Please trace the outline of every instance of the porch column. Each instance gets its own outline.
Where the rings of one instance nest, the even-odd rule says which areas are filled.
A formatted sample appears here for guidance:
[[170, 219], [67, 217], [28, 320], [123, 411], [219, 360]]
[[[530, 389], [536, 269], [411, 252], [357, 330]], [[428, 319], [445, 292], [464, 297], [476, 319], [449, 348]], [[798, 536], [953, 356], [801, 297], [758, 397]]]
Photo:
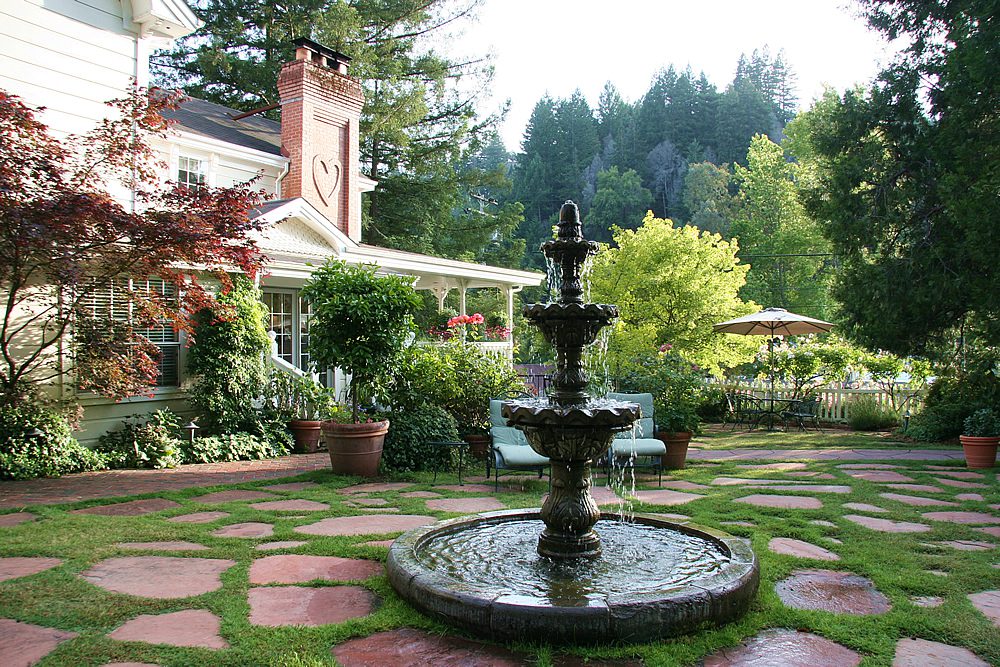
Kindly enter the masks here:
[[435, 295], [438, 301], [438, 313], [443, 312], [445, 300], [451, 288], [444, 286], [436, 286], [431, 288], [432, 293]]
[[467, 294], [467, 281], [461, 280], [459, 286], [460, 292], [460, 296], [459, 315], [467, 315], [467, 304], [466, 300]]

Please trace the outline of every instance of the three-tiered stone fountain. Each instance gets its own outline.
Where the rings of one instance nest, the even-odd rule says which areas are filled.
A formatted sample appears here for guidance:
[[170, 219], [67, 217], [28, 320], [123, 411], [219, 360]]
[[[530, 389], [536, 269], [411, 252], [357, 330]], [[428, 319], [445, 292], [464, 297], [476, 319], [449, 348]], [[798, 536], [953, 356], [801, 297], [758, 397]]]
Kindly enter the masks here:
[[551, 459], [551, 489], [540, 510], [504, 511], [445, 521], [404, 534], [391, 545], [387, 566], [390, 582], [400, 594], [423, 612], [496, 639], [533, 639], [554, 643], [590, 643], [612, 641], [647, 641], [681, 634], [707, 622], [723, 623], [744, 613], [758, 585], [758, 564], [747, 543], [722, 532], [684, 522], [673, 523], [655, 515], [601, 513], [591, 494], [591, 464], [605, 455], [617, 433], [629, 430], [640, 416], [638, 404], [589, 397], [584, 390], [588, 381], [582, 353], [618, 315], [615, 305], [584, 303], [581, 270], [587, 257], [597, 252], [597, 244], [584, 238], [576, 205], [569, 201], [561, 208], [557, 238], [542, 244], [542, 251], [560, 274], [558, 301], [526, 306], [524, 314], [557, 350], [556, 370], [548, 397], [504, 402], [503, 413], [509, 424], [522, 430], [533, 450]]

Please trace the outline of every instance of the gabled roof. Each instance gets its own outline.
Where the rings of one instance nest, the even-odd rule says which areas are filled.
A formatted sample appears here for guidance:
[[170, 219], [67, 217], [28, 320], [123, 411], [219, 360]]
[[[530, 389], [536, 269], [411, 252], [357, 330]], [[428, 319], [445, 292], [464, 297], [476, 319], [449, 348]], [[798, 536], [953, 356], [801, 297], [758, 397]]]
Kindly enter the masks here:
[[197, 135], [236, 145], [241, 147], [281, 156], [281, 123], [256, 115], [234, 120], [232, 116], [239, 115], [239, 111], [200, 99], [188, 97], [177, 109], [164, 111], [162, 116], [175, 122], [172, 127]]

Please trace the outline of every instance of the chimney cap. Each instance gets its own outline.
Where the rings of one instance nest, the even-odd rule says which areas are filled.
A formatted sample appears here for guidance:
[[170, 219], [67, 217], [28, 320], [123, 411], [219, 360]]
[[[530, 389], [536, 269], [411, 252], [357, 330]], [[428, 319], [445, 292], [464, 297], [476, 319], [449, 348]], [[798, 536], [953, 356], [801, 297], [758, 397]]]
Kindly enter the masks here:
[[350, 63], [352, 59], [348, 56], [305, 37], [300, 37], [293, 40], [293, 45], [298, 48], [305, 48], [326, 58], [344, 64]]

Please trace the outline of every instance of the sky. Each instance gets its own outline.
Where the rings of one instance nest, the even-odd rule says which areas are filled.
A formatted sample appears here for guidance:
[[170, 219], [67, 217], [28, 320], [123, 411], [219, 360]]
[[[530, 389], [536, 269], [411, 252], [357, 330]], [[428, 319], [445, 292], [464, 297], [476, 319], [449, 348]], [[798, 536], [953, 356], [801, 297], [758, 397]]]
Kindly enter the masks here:
[[452, 55], [493, 54], [495, 70], [492, 93], [480, 108], [494, 109], [510, 98], [511, 105], [500, 133], [508, 150], [519, 151], [525, 126], [536, 102], [546, 93], [556, 98], [568, 97], [579, 87], [593, 108], [606, 81], [612, 81], [626, 101], [635, 102], [648, 88], [655, 72], [672, 64], [680, 70], [690, 65], [697, 75], [702, 70], [721, 91], [732, 80], [739, 55], [767, 45], [774, 56], [781, 48], [798, 79], [798, 96], [803, 109], [821, 94], [825, 83], [839, 90], [870, 81], [895, 50], [879, 35], [868, 30], [850, 0], [526, 0], [485, 0], [475, 23], [467, 26], [449, 45]]

